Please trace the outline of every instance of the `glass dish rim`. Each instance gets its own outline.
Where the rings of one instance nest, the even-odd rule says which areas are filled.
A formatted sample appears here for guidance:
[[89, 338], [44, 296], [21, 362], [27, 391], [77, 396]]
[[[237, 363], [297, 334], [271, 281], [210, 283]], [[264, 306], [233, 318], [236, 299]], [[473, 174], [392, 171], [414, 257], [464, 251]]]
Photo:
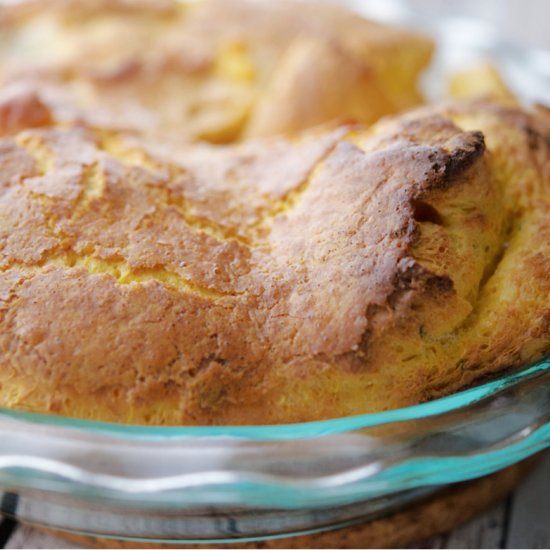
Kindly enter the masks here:
[[509, 372], [498, 378], [440, 398], [414, 405], [383, 411], [310, 422], [270, 425], [171, 426], [143, 425], [107, 422], [32, 412], [14, 409], [0, 408], [0, 419], [15, 420], [29, 426], [37, 425], [54, 428], [69, 429], [83, 433], [94, 434], [136, 441], [185, 439], [192, 438], [230, 438], [253, 441], [296, 441], [333, 435], [402, 422], [419, 420], [457, 411], [498, 393], [503, 390], [550, 370], [550, 353], [526, 367]]

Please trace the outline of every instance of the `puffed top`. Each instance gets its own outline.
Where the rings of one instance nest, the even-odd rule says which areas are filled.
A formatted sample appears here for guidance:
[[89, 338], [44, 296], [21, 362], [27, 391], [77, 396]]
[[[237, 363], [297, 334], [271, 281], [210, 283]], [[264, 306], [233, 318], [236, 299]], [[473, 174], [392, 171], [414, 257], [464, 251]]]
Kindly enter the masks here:
[[[550, 351], [550, 137], [547, 114], [531, 115], [515, 109], [480, 102], [447, 104], [417, 110], [366, 128], [356, 124], [317, 129], [291, 138], [275, 137], [227, 146], [164, 144], [128, 133], [83, 124], [24, 129], [0, 140], [0, 406], [108, 421], [170, 425], [269, 424], [331, 418], [410, 405], [455, 391], [483, 378], [526, 363]], [[50, 117], [47, 106], [38, 102], [26, 115]]]

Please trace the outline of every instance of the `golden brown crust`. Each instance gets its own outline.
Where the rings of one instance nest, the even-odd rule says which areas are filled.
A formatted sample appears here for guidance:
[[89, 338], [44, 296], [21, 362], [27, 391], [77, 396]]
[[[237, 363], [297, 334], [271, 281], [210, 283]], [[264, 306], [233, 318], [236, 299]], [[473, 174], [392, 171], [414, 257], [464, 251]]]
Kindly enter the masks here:
[[84, 120], [93, 125], [169, 134], [181, 140], [233, 141], [242, 137], [294, 132], [337, 118], [351, 118], [366, 123], [421, 102], [415, 85], [419, 72], [428, 64], [432, 47], [430, 41], [413, 33], [373, 23], [338, 8], [282, 2], [239, 0], [207, 0], [185, 4], [181, 2], [48, 0], [44, 2], [27, 2], [20, 6], [0, 6], [0, 84], [26, 86], [47, 105], [58, 122]]
[[121, 134], [82, 128], [30, 129], [3, 140], [0, 212], [0, 330], [2, 405], [113, 421], [164, 424], [250, 424], [304, 421], [385, 409], [414, 403], [455, 390], [491, 373], [530, 361], [549, 350], [549, 151], [544, 127], [522, 112], [485, 104], [460, 104], [431, 108], [380, 123], [368, 131], [357, 126], [310, 133], [291, 141], [281, 138], [222, 148], [163, 146]]

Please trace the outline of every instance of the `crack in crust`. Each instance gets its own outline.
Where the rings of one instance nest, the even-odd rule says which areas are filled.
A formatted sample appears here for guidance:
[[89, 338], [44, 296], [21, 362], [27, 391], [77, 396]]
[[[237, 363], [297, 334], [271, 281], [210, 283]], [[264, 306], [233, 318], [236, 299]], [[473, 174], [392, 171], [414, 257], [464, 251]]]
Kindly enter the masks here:
[[54, 253], [44, 257], [38, 262], [31, 265], [13, 262], [0, 272], [16, 269], [27, 278], [31, 278], [36, 275], [53, 266], [64, 268], [75, 268], [80, 269], [91, 275], [106, 275], [115, 279], [119, 284], [144, 283], [153, 281], [179, 292], [196, 295], [208, 300], [214, 300], [229, 296], [235, 296], [235, 294], [226, 293], [198, 285], [176, 273], [170, 272], [162, 267], [156, 268], [141, 268], [137, 270], [132, 270], [127, 263], [120, 261], [106, 261], [90, 255], [78, 254], [72, 251]]
[[261, 423], [312, 420], [409, 404], [453, 389], [500, 369], [537, 357], [550, 349], [547, 297], [550, 254], [548, 147], [532, 133], [546, 135], [526, 114], [470, 104], [421, 110], [365, 130], [358, 127], [306, 134], [292, 141], [277, 139], [217, 149], [201, 146], [155, 148], [135, 137], [82, 128], [31, 129], [0, 144], [0, 161], [5, 167], [0, 180], [0, 379], [3, 405], [109, 420], [168, 424]]

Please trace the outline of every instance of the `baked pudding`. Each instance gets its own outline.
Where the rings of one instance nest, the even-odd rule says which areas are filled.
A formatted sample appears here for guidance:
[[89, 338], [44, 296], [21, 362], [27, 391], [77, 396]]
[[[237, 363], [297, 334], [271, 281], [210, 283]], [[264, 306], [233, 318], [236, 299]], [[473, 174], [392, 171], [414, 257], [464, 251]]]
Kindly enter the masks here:
[[199, 3], [47, 0], [0, 7], [0, 406], [92, 419], [141, 424], [264, 424], [307, 421], [377, 411], [413, 404], [456, 391], [482, 378], [533, 360], [550, 351], [550, 221], [550, 131], [544, 111], [534, 115], [490, 102], [459, 102], [427, 107], [370, 125], [381, 117], [420, 103], [416, 80], [431, 56], [432, 42], [414, 33], [373, 23], [333, 6], [239, 0], [205, 0]]
[[99, 420], [151, 424], [270, 424], [325, 419], [409, 405], [453, 392], [482, 378], [527, 363], [550, 351], [550, 131], [544, 120], [516, 109], [480, 101], [429, 106], [367, 127], [356, 125], [323, 127], [291, 138], [275, 137], [226, 146], [172, 144], [85, 124], [24, 129], [2, 139], [0, 147], [0, 406]]
[[39, 100], [48, 104], [57, 122], [84, 120], [90, 125], [166, 135], [188, 141], [230, 142], [244, 138], [296, 132], [339, 117], [370, 124], [382, 116], [418, 104], [422, 100], [416, 86], [419, 73], [428, 64], [432, 50], [431, 40], [412, 32], [371, 22], [335, 6], [302, 3], [243, 0], [205, 0], [198, 2], [99, 0], [26, 0], [22, 5], [0, 6], [0, 103], [26, 95], [28, 103]]

